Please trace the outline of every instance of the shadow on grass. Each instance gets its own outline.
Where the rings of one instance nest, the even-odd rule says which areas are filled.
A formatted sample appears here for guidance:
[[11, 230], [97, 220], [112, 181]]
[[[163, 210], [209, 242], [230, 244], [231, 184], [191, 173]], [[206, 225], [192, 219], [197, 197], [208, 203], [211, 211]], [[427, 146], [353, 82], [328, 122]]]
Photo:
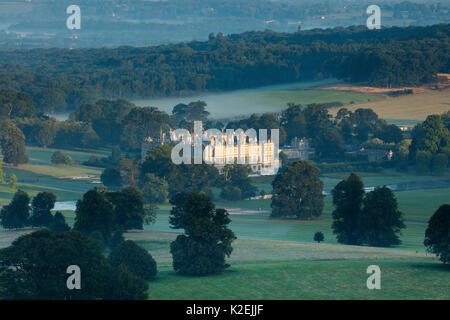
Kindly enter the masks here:
[[418, 263], [410, 265], [410, 267], [417, 269], [431, 270], [438, 271], [445, 271], [450, 272], [450, 265], [442, 263], [441, 261], [436, 258], [435, 258], [433, 262], [428, 262]]

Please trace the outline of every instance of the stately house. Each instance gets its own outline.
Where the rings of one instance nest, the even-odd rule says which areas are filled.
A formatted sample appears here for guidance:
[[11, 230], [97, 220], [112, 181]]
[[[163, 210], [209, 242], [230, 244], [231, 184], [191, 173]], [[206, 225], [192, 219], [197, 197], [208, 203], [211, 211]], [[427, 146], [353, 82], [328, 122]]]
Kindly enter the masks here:
[[[203, 160], [205, 163], [212, 164], [222, 173], [226, 164], [231, 164], [236, 163], [249, 165], [254, 174], [263, 175], [272, 175], [277, 173], [280, 166], [280, 162], [278, 156], [279, 151], [271, 140], [250, 143], [249, 138], [242, 142], [237, 139], [227, 143], [227, 134], [223, 131], [221, 143], [216, 143], [213, 138], [209, 141], [203, 141], [202, 145], [203, 153]], [[164, 133], [158, 140], [150, 137], [143, 140], [141, 151], [143, 161], [149, 152], [156, 146], [163, 145], [171, 142]], [[194, 149], [193, 137], [191, 135], [189, 142]], [[173, 132], [170, 132], [168, 136], [170, 136], [172, 141], [178, 140], [173, 138]]]
[[275, 145], [271, 140], [250, 143], [248, 140], [242, 143], [234, 139], [232, 143], [226, 143], [227, 137], [227, 133], [222, 133], [222, 143], [218, 144], [211, 140], [210, 144], [206, 145], [204, 151], [204, 161], [215, 165], [221, 173], [225, 165], [235, 163], [249, 165], [253, 173], [261, 175], [272, 175], [277, 173], [280, 166], [280, 163]]

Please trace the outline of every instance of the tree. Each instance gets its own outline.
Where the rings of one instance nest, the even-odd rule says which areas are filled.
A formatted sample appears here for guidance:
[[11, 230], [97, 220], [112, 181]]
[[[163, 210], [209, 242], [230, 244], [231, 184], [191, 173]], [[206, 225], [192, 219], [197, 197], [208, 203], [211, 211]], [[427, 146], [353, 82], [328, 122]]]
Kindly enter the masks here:
[[423, 166], [422, 160], [423, 156], [417, 158], [419, 151], [426, 152], [430, 157], [440, 153], [444, 154], [448, 157], [450, 157], [450, 132], [444, 125], [443, 121], [439, 115], [431, 115], [422, 123], [416, 125], [412, 132], [412, 142], [410, 148], [410, 158], [417, 161], [417, 165]]
[[448, 156], [442, 153], [438, 153], [431, 158], [431, 171], [434, 175], [438, 175], [439, 176], [444, 174], [446, 169], [448, 165]]
[[448, 264], [450, 261], [450, 204], [444, 204], [435, 212], [428, 222], [428, 226], [426, 230], [424, 244], [429, 252], [436, 254], [444, 264]]
[[15, 194], [12, 200], [9, 204], [5, 206], [1, 209], [0, 214], [1, 225], [6, 229], [15, 229], [22, 228], [28, 226], [29, 210], [30, 210], [29, 205], [30, 199], [27, 193], [19, 189]]
[[415, 163], [416, 161], [416, 170], [417, 174], [428, 174], [430, 166], [432, 154], [428, 151], [420, 150], [416, 152]]
[[124, 183], [132, 186], [136, 186], [136, 177], [138, 176], [139, 172], [140, 164], [138, 160], [134, 159], [125, 159], [121, 161], [119, 168], [125, 171], [124, 179]]
[[61, 151], [55, 151], [52, 156], [51, 158], [51, 162], [56, 165], [70, 165], [72, 164], [72, 160], [68, 155], [64, 155]]
[[16, 175], [12, 173], [9, 177], [7, 182], [11, 189], [14, 190], [15, 190], [17, 182], [18, 182], [18, 179]]
[[70, 229], [69, 225], [66, 222], [65, 218], [61, 212], [59, 211], [57, 211], [53, 217], [53, 218], [49, 226], [49, 228], [51, 231], [58, 232], [62, 232], [69, 231]]
[[119, 146], [116, 146], [112, 149], [111, 160], [114, 165], [118, 165], [120, 163], [121, 159], [121, 151]]
[[100, 232], [103, 238], [104, 242], [106, 242], [110, 239], [114, 226], [115, 219], [113, 206], [111, 203], [106, 197], [105, 193], [96, 189], [87, 191], [81, 200], [78, 200], [76, 206], [74, 230], [82, 232], [88, 235], [96, 231]]
[[319, 243], [324, 241], [324, 236], [322, 232], [316, 232], [314, 236], [314, 241], [318, 242]]
[[56, 121], [52, 120], [46, 120], [48, 121], [43, 121], [37, 124], [36, 129], [35, 127], [34, 137], [35, 141], [41, 146], [45, 148], [48, 146], [53, 144], [56, 137], [57, 131], [58, 130], [57, 126]]
[[333, 222], [332, 226], [333, 232], [337, 237], [338, 242], [342, 243], [355, 245], [361, 243], [361, 236], [358, 230], [358, 222], [361, 214], [363, 199], [365, 193], [363, 183], [360, 177], [353, 173], [346, 179], [340, 182], [332, 189], [333, 204], [335, 208], [332, 214], [333, 218]]
[[2, 159], [0, 159], [0, 184], [4, 184], [5, 182], [5, 174], [3, 170], [2, 161]]
[[28, 163], [29, 160], [26, 154], [25, 143], [25, 137], [20, 129], [13, 124], [9, 122], [4, 130], [2, 136], [0, 140], [0, 144], [2, 149], [3, 157], [3, 161], [6, 163], [16, 165]]
[[112, 204], [114, 212], [114, 229], [117, 230], [143, 229], [143, 225], [146, 217], [146, 212], [144, 207], [145, 201], [140, 191], [135, 187], [128, 187], [119, 191], [106, 193], [106, 199]]
[[157, 271], [157, 267], [156, 262], [153, 258], [148, 251], [139, 246], [133, 241], [128, 240], [121, 243], [110, 253], [109, 258], [110, 263], [113, 267], [117, 268], [122, 264], [126, 266], [130, 272], [148, 281], [152, 280], [156, 275]]
[[146, 300], [148, 296], [147, 293], [149, 286], [148, 282], [136, 275], [129, 271], [129, 269], [122, 263], [115, 272], [114, 286], [108, 296], [108, 299], [115, 300]]
[[172, 113], [175, 117], [178, 123], [184, 122], [201, 121], [206, 122], [208, 117], [210, 113], [204, 109], [207, 104], [202, 101], [195, 101], [197, 102], [192, 102], [188, 105], [184, 104], [179, 104], [174, 107]]
[[104, 185], [108, 187], [118, 187], [122, 186], [122, 179], [120, 171], [118, 169], [111, 167], [109, 167], [104, 170], [101, 175], [101, 180]]
[[150, 203], [162, 203], [167, 199], [168, 195], [168, 183], [164, 180], [151, 173], [147, 173], [144, 177], [144, 180], [141, 187], [142, 192], [145, 199]]
[[30, 218], [30, 224], [34, 227], [40, 227], [44, 226], [47, 227], [52, 223], [53, 217], [51, 211], [54, 207], [56, 200], [56, 195], [50, 192], [40, 192], [33, 198], [31, 207], [32, 211], [32, 214]]
[[[0, 295], [2, 299], [43, 299], [48, 300], [101, 299], [107, 297], [111, 287], [110, 275], [113, 271], [109, 266], [100, 246], [81, 233], [71, 231], [67, 232], [57, 233], [46, 230], [40, 230], [20, 237], [14, 241], [10, 247], [0, 250]], [[68, 290], [66, 283], [68, 277], [67, 268], [72, 265], [78, 265], [81, 270], [81, 290]]]
[[401, 242], [398, 236], [402, 228], [405, 228], [402, 217], [403, 214], [398, 209], [397, 201], [392, 191], [385, 186], [383, 187], [377, 187], [374, 191], [370, 192], [365, 196], [363, 204], [364, 205], [359, 222], [359, 228], [363, 243], [373, 246], [387, 247], [388, 246], [401, 244]]
[[225, 188], [222, 190], [221, 197], [224, 196], [224, 199], [235, 200], [241, 200], [244, 198], [248, 198], [252, 197], [256, 195], [257, 188], [251, 184], [251, 180], [249, 176], [251, 172], [251, 168], [247, 165], [234, 164], [232, 165], [225, 165], [223, 172], [223, 184]]
[[308, 218], [312, 218], [320, 216], [322, 212], [324, 204], [322, 190], [323, 192], [323, 183], [319, 178], [319, 169], [311, 165], [306, 161], [297, 161], [290, 164], [285, 168], [279, 171], [272, 183], [273, 189], [273, 194], [271, 206], [272, 208], [272, 217], [295, 217], [303, 219]]
[[225, 263], [225, 257], [229, 257], [232, 252], [231, 244], [235, 237], [234, 233], [227, 227], [231, 220], [229, 219], [228, 212], [224, 209], [216, 209], [210, 197], [200, 193], [192, 193], [188, 195], [184, 194], [177, 196], [174, 202], [178, 205], [171, 210], [170, 222], [173, 228], [184, 228], [185, 234], [179, 236], [171, 244], [171, 253], [173, 257], [173, 264], [174, 270], [183, 274], [198, 275], [205, 275], [223, 272], [229, 265]]
[[231, 185], [226, 185], [222, 190], [220, 194], [220, 197], [223, 199], [231, 201], [238, 201], [243, 199], [242, 192], [240, 188], [239, 187], [235, 187]]

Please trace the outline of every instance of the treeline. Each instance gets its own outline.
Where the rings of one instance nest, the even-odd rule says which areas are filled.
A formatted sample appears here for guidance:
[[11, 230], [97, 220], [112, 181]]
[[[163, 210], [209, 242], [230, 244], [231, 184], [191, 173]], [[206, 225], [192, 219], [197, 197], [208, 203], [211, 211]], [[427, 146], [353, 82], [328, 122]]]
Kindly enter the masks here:
[[[254, 114], [247, 118], [223, 123], [207, 119], [209, 114], [206, 103], [199, 101], [174, 106], [170, 115], [154, 107], [141, 108], [125, 100], [100, 100], [92, 104], [84, 104], [72, 113], [67, 121], [58, 121], [43, 114], [35, 107], [29, 95], [8, 90], [0, 90], [0, 113], [5, 121], [0, 124], [0, 128], [3, 133], [1, 141], [6, 163], [18, 164], [27, 162], [23, 143], [45, 147], [65, 148], [106, 146], [119, 147], [123, 151], [134, 153], [140, 152], [144, 139], [151, 137], [155, 142], [169, 135], [170, 129], [185, 128], [192, 131], [194, 121], [203, 121], [205, 129], [211, 128], [222, 129], [280, 129], [280, 146], [289, 145], [294, 138], [309, 138], [315, 150], [315, 160], [350, 160], [345, 152], [362, 148], [393, 151], [395, 163], [400, 170], [407, 170], [409, 165], [418, 164], [416, 172], [440, 174], [448, 165], [450, 154], [449, 113], [431, 116], [424, 122], [416, 126], [410, 136], [404, 134], [398, 127], [383, 120], [371, 109], [362, 108], [352, 111], [345, 108], [340, 108], [335, 116], [331, 115], [326, 105], [313, 104], [306, 106], [291, 104], [280, 114]], [[88, 165], [108, 167], [112, 163], [93, 159]]]
[[364, 81], [371, 85], [389, 87], [418, 85], [433, 81], [437, 72], [450, 72], [449, 45], [450, 24], [441, 24], [425, 27], [391, 28], [374, 31], [367, 30], [366, 26], [304, 31], [293, 33], [277, 33], [272, 31], [243, 33], [228, 36], [211, 34], [208, 41], [194, 42], [143, 48], [122, 47], [115, 49], [85, 49], [69, 50], [63, 49], [4, 51], [0, 53], [0, 88], [26, 92], [32, 97], [38, 109], [52, 112], [75, 108], [84, 103], [91, 103], [99, 99], [135, 98], [176, 95], [195, 92], [239, 89], [266, 85], [333, 77], [353, 81]]

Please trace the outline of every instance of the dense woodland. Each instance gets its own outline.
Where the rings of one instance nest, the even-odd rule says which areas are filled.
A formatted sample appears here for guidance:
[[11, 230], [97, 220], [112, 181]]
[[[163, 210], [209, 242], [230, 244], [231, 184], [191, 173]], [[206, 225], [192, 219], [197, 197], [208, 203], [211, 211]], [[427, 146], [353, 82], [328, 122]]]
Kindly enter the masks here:
[[29, 94], [40, 111], [55, 112], [76, 108], [85, 103], [91, 103], [101, 99], [136, 98], [178, 95], [204, 91], [221, 91], [315, 79], [336, 78], [367, 83], [374, 86], [389, 87], [416, 85], [432, 82], [437, 72], [450, 72], [450, 24], [442, 24], [426, 27], [393, 28], [371, 31], [364, 27], [339, 28], [324, 30], [301, 31], [296, 33], [252, 32], [227, 36], [211, 34], [208, 41], [194, 42], [143, 48], [122, 47], [115, 49], [48, 49], [0, 51], [0, 89], [8, 89]]

